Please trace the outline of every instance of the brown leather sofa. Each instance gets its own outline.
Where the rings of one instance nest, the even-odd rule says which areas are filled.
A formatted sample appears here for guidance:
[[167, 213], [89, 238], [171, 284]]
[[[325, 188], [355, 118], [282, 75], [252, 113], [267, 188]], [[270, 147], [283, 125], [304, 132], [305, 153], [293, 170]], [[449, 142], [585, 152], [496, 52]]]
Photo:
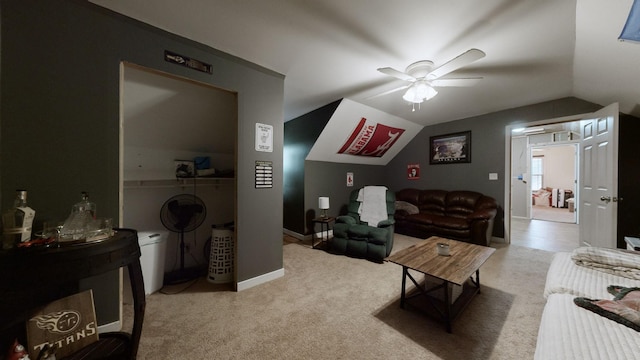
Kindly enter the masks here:
[[409, 188], [396, 192], [395, 232], [415, 237], [426, 238], [433, 236], [440, 236], [486, 246], [490, 244], [494, 221], [498, 206], [494, 198], [472, 191], [422, 190]]

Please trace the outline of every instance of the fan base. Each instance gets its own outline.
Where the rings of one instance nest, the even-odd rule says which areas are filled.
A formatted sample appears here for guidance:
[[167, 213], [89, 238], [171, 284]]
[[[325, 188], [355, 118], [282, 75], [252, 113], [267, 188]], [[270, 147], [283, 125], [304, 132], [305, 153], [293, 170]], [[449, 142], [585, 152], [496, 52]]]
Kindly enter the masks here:
[[206, 275], [206, 271], [204, 269], [197, 267], [190, 268], [186, 268], [173, 271], [164, 275], [163, 285], [172, 285], [181, 284], [195, 279]]

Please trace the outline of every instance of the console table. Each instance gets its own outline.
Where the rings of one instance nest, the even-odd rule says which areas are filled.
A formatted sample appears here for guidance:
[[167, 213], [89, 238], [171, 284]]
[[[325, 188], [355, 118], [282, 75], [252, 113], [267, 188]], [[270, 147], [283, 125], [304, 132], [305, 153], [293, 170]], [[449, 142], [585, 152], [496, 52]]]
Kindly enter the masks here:
[[30, 317], [33, 310], [61, 298], [79, 292], [78, 283], [82, 279], [115, 270], [127, 266], [129, 274], [134, 303], [134, 312], [133, 327], [130, 333], [121, 332], [100, 334], [100, 340], [84, 348], [77, 353], [64, 359], [98, 359], [105, 358], [105, 354], [111, 352], [111, 357], [115, 353], [117, 359], [135, 359], [141, 334], [145, 308], [145, 298], [142, 271], [139, 258], [141, 254], [136, 231], [131, 229], [117, 229], [111, 238], [98, 242], [63, 246], [20, 248], [0, 251], [0, 319], [0, 354], [5, 354], [9, 345], [17, 338], [21, 344], [27, 346], [25, 323]]

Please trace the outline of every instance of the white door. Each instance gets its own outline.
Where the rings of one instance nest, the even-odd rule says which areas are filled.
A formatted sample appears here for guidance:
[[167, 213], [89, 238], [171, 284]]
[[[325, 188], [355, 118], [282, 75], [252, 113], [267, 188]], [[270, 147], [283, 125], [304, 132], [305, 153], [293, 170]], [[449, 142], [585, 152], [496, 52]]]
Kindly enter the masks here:
[[579, 178], [579, 186], [580, 192], [578, 213], [581, 245], [616, 248], [617, 238], [616, 228], [617, 218], [617, 180], [618, 168], [617, 164], [618, 154], [618, 103], [614, 103], [594, 113], [587, 119], [581, 120], [581, 137], [580, 150], [581, 174]]

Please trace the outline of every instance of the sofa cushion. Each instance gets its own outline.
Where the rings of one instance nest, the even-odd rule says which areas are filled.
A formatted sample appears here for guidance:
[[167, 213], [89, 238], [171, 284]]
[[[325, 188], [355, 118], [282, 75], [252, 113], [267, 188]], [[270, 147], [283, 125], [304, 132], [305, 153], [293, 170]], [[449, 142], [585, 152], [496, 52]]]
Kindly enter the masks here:
[[440, 228], [447, 229], [464, 230], [468, 230], [471, 224], [466, 219], [460, 218], [437, 215], [421, 213], [407, 216], [408, 220], [415, 223], [425, 225], [432, 225]]
[[449, 192], [442, 190], [424, 190], [420, 193], [418, 205], [421, 213], [440, 215], [445, 215], [447, 194]]
[[464, 218], [453, 217], [447, 216], [432, 216], [432, 221], [433, 225], [438, 227], [447, 229], [464, 230], [468, 230], [470, 227], [470, 223]]
[[407, 221], [408, 221], [419, 224], [426, 225], [430, 225], [433, 223], [433, 219], [434, 215], [423, 213], [417, 213], [419, 214], [410, 215], [406, 217]]
[[483, 195], [477, 192], [469, 191], [452, 191], [447, 194], [446, 203], [446, 215], [456, 217], [465, 217], [469, 214], [474, 212], [478, 199]]
[[419, 204], [419, 198], [422, 191], [422, 190], [411, 188], [406, 188], [408, 189], [403, 189], [397, 192], [396, 193], [396, 200], [399, 201], [404, 201], [415, 205]]

